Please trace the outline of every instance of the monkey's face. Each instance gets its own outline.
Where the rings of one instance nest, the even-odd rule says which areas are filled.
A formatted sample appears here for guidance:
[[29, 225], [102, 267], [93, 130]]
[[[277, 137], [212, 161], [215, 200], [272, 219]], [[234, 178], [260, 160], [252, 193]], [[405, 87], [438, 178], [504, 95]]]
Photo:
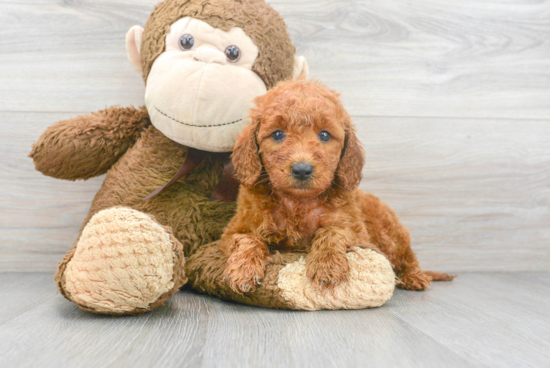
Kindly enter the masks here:
[[265, 84], [251, 69], [258, 55], [258, 48], [241, 28], [232, 28], [227, 32], [214, 28], [202, 21], [189, 17], [185, 17], [172, 24], [169, 32], [166, 37], [166, 49], [154, 62], [147, 79], [145, 97], [146, 105], [153, 125], [169, 138], [181, 144], [208, 151], [222, 152], [231, 151], [237, 136], [247, 123], [245, 118], [254, 98], [267, 92]]
[[280, 81], [292, 78], [307, 78], [308, 68], [304, 57], [295, 57], [295, 49], [290, 39], [283, 18], [263, 0], [164, 0], [155, 7], [145, 26], [145, 30], [139, 26], [134, 26], [125, 37], [129, 60], [146, 80], [146, 93], [145, 100], [152, 124], [169, 138], [184, 145], [203, 150], [215, 152], [232, 152], [237, 136], [247, 124], [246, 119], [255, 97], [262, 95]]

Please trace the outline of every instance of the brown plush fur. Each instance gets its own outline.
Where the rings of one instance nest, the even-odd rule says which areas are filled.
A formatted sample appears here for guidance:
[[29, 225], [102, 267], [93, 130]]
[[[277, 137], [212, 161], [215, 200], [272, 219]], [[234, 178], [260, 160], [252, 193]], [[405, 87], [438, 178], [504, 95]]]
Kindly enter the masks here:
[[[174, 256], [174, 268], [173, 277], [174, 287], [162, 295], [153, 303], [147, 308], [140, 308], [127, 312], [118, 312], [108, 313], [103, 311], [99, 313], [96, 309], [83, 305], [77, 305], [82, 309], [90, 312], [115, 315], [128, 314], [142, 314], [150, 311], [164, 304], [168, 298], [172, 296], [176, 292], [188, 281], [185, 272], [185, 258], [181, 242], [174, 236], [172, 228], [161, 225], [165, 231], [169, 234], [170, 241], [172, 244], [172, 249]], [[68, 262], [72, 259], [76, 250], [76, 245], [79, 241], [83, 230], [71, 250], [68, 252], [60, 263], [56, 273], [54, 279], [62, 295], [67, 299], [72, 300], [71, 295], [66, 290], [66, 283], [64, 275]], [[93, 215], [91, 211], [85, 222], [86, 225]], [[149, 215], [153, 221], [158, 222], [152, 215]], [[83, 224], [82, 230], [85, 226]]]
[[[86, 226], [93, 215], [104, 209], [121, 206], [132, 208], [147, 214], [165, 229], [170, 237], [174, 253], [174, 287], [147, 308], [125, 312], [129, 314], [146, 312], [159, 306], [183, 284], [188, 275], [193, 287], [205, 292], [241, 302], [269, 307], [292, 308], [293, 304], [283, 298], [276, 284], [278, 272], [287, 263], [295, 261], [300, 257], [295, 253], [288, 253], [283, 256], [272, 255], [266, 267], [265, 287], [253, 296], [244, 296], [234, 292], [222, 282], [223, 267], [228, 259], [212, 241], [219, 239], [226, 225], [235, 212], [236, 204], [210, 200], [210, 195], [222, 177], [223, 163], [219, 155], [211, 154], [190, 174], [170, 187], [166, 191], [147, 201], [141, 201], [145, 196], [169, 181], [185, 160], [188, 148], [173, 142], [151, 125], [146, 109], [112, 107], [97, 113], [60, 122], [48, 128], [34, 146], [31, 154], [37, 169], [47, 175], [69, 180], [84, 179], [106, 173], [105, 181], [96, 196], [82, 228]], [[174, 18], [191, 15], [204, 20], [217, 27], [241, 26], [249, 35], [248, 27], [258, 34], [250, 35], [260, 48], [260, 55], [253, 67], [269, 87], [291, 75], [294, 48], [290, 42], [283, 20], [261, 0], [248, 0], [240, 2], [252, 8], [247, 10], [227, 1], [179, 0], [168, 0], [158, 6], [146, 28], [142, 44], [145, 79], [152, 63], [164, 49], [164, 37]], [[369, 221], [380, 224], [380, 234], [371, 234], [371, 238], [377, 236], [388, 244], [399, 241], [391, 228], [385, 222], [391, 212], [376, 201], [363, 213], [374, 218], [366, 221], [369, 232]], [[60, 263], [55, 279], [62, 294], [71, 301], [71, 295], [65, 291], [65, 271], [75, 252], [78, 240]], [[227, 19], [220, 15], [220, 4], [243, 14]], [[183, 256], [189, 257], [183, 271]], [[76, 303], [82, 308], [94, 312], [98, 311]], [[340, 185], [345, 186], [347, 182], [343, 176]]]
[[[198, 168], [187, 177], [179, 181], [164, 192], [147, 201], [141, 201], [147, 194], [170, 180], [185, 158], [188, 149], [170, 140], [151, 125], [141, 135], [137, 141], [109, 170], [102, 186], [95, 198], [82, 228], [83, 229], [94, 214], [104, 209], [120, 206], [130, 207], [148, 214], [166, 229], [168, 233], [177, 240], [178, 248], [184, 252], [177, 259], [183, 259], [183, 254], [189, 256], [199, 249], [201, 245], [209, 243], [219, 238], [225, 226], [234, 213], [235, 203], [212, 201], [208, 198], [221, 178], [224, 163], [215, 159], [214, 154], [205, 159]], [[70, 299], [64, 291], [64, 271], [76, 248], [77, 240], [74, 246], [60, 263], [55, 279], [62, 294]], [[185, 278], [178, 276], [173, 280], [179, 282], [175, 288], [147, 310], [137, 310], [131, 313], [142, 313], [162, 305], [165, 300], [185, 283]], [[182, 270], [183, 264], [177, 267], [175, 278]]]
[[[147, 213], [168, 231], [177, 241], [177, 249], [187, 256], [194, 254], [201, 246], [219, 239], [225, 226], [234, 214], [236, 204], [210, 200], [210, 196], [222, 176], [223, 163], [219, 155], [211, 154], [191, 173], [154, 198], [144, 202], [143, 198], [156, 189], [167, 183], [185, 160], [188, 148], [173, 142], [151, 125], [146, 109], [112, 107], [100, 112], [63, 121], [49, 127], [35, 144], [30, 154], [37, 169], [46, 175], [69, 180], [84, 179], [107, 173], [106, 179], [96, 196], [82, 228], [83, 229], [93, 215], [104, 209], [119, 206], [129, 207]], [[269, 87], [292, 76], [295, 49], [289, 38], [284, 20], [262, 0], [167, 0], [157, 5], [146, 25], [141, 47], [145, 81], [152, 63], [165, 49], [165, 37], [172, 23], [182, 17], [191, 16], [206, 21], [212, 26], [227, 30], [232, 27], [241, 27], [254, 41], [261, 52], [253, 68]], [[174, 272], [175, 288], [145, 310], [138, 310], [128, 313], [141, 313], [161, 305], [167, 297], [185, 283], [181, 264]], [[64, 271], [76, 248], [77, 242], [60, 263], [55, 279], [62, 294], [71, 299], [64, 289]], [[91, 310], [81, 305], [83, 309]]]
[[150, 124], [146, 107], [136, 108], [124, 108], [115, 106], [86, 116], [82, 116], [59, 122], [49, 127], [34, 145], [29, 156], [33, 158], [37, 170], [49, 176], [67, 180], [87, 179], [103, 174], [135, 143], [139, 136]]
[[269, 308], [284, 309], [297, 309], [293, 302], [284, 298], [278, 285], [279, 272], [286, 266], [294, 262], [298, 261], [302, 254], [298, 253], [280, 253], [272, 254], [266, 262], [265, 271], [265, 276], [261, 287], [256, 289], [254, 293], [243, 294], [242, 292], [234, 292], [224, 280], [224, 272], [227, 262], [227, 256], [219, 249], [220, 241], [201, 246], [200, 250], [187, 259], [185, 266], [186, 275], [189, 279], [191, 287], [198, 291], [212, 295], [226, 300], [230, 300], [242, 303]]
[[154, 60], [165, 50], [165, 39], [169, 30], [169, 26], [182, 17], [190, 16], [203, 21], [214, 27], [227, 31], [234, 27], [241, 27], [259, 48], [259, 54], [252, 69], [264, 82], [268, 89], [272, 87], [279, 81], [292, 77], [295, 48], [290, 40], [285, 23], [280, 15], [262, 0], [171, 0], [158, 3], [145, 26], [141, 50], [144, 81], [146, 80]]
[[[429, 285], [431, 277], [422, 271], [410, 246], [409, 234], [392, 211], [375, 197], [365, 194], [356, 188], [360, 181], [365, 154], [358, 141], [352, 124], [336, 93], [317, 83], [300, 80], [282, 83], [255, 101], [257, 105], [251, 114], [252, 121], [238, 139], [233, 157], [236, 174], [243, 184], [239, 196], [237, 213], [223, 234], [220, 248], [228, 257], [225, 276], [232, 290], [249, 292], [262, 282], [266, 260], [272, 250], [308, 252], [307, 275], [315, 284], [328, 289], [346, 281], [349, 271], [346, 251], [356, 246], [380, 250], [389, 258], [403, 288], [420, 291]], [[296, 180], [291, 173], [291, 165], [305, 161], [313, 166], [313, 176], [305, 182]], [[273, 140], [272, 133], [283, 130], [286, 138], [280, 142]], [[327, 143], [318, 139], [321, 131], [330, 132], [331, 138]]]

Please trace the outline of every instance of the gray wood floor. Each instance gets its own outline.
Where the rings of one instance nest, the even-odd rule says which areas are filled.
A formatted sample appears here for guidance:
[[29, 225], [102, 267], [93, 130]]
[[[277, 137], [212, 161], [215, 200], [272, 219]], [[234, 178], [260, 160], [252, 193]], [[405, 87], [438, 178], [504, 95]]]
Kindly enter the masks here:
[[412, 292], [397, 290], [393, 298], [382, 308], [354, 311], [295, 312], [263, 309], [233, 304], [187, 291], [178, 292], [165, 307], [147, 315], [132, 317], [105, 317], [84, 312], [57, 294], [49, 273], [0, 273], [0, 367], [286, 367], [516, 367], [521, 366], [550, 367], [550, 273], [479, 273], [463, 274], [450, 283], [436, 283], [426, 292]]

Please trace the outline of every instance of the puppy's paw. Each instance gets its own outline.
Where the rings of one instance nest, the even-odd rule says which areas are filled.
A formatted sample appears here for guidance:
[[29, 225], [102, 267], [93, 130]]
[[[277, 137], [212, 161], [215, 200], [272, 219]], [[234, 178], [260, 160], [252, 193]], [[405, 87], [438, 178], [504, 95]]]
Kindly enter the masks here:
[[240, 293], [247, 293], [255, 290], [256, 286], [261, 285], [264, 276], [265, 262], [265, 257], [259, 252], [251, 251], [247, 252], [236, 250], [228, 259], [226, 268], [224, 272], [224, 279], [233, 291]]
[[432, 277], [426, 274], [420, 269], [413, 269], [415, 270], [408, 271], [404, 274], [399, 277], [397, 284], [398, 287], [403, 289], [417, 291], [426, 290], [424, 289], [428, 288], [432, 280]]
[[336, 253], [313, 252], [309, 254], [306, 266], [306, 275], [312, 282], [314, 284], [326, 289], [334, 288], [340, 284], [347, 281], [350, 270], [348, 260], [345, 253], [342, 254]]

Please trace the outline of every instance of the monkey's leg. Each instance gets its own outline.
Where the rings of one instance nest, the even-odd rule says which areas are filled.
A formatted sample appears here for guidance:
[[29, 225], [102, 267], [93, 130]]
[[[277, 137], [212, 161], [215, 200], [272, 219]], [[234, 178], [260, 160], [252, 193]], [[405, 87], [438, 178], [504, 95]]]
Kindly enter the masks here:
[[365, 220], [371, 239], [388, 258], [398, 279], [397, 286], [404, 289], [411, 290], [424, 290], [430, 285], [431, 281], [451, 281], [455, 276], [450, 275], [440, 272], [423, 271], [420, 267], [416, 256], [411, 247], [410, 234], [408, 230], [402, 225], [394, 211], [376, 197], [369, 194], [361, 194], [361, 202]]
[[184, 257], [181, 243], [172, 234], [172, 230], [157, 223], [151, 216], [136, 210], [124, 207], [113, 207], [96, 213], [85, 226], [77, 242], [61, 262], [54, 278], [62, 294], [81, 308], [96, 313], [116, 315], [144, 313], [164, 304], [165, 300], [176, 292], [187, 281], [184, 270]]
[[61, 179], [71, 180], [86, 179], [103, 174], [134, 144], [140, 135], [150, 124], [147, 110], [143, 107], [138, 109], [134, 108], [111, 107], [92, 114], [61, 121], [49, 127], [45, 131], [34, 145], [29, 155], [34, 161], [36, 169], [46, 175]]
[[185, 263], [186, 273], [192, 287], [198, 291], [236, 302], [269, 308], [303, 310], [340, 309], [357, 309], [379, 307], [392, 297], [395, 286], [395, 275], [387, 258], [383, 255], [371, 249], [353, 248], [346, 254], [350, 269], [347, 281], [341, 283], [327, 291], [311, 281], [306, 272], [306, 253], [276, 253], [268, 256], [261, 285], [257, 285], [252, 292], [235, 292], [224, 278], [224, 272], [227, 265], [227, 257], [219, 248], [219, 241], [201, 246]]

